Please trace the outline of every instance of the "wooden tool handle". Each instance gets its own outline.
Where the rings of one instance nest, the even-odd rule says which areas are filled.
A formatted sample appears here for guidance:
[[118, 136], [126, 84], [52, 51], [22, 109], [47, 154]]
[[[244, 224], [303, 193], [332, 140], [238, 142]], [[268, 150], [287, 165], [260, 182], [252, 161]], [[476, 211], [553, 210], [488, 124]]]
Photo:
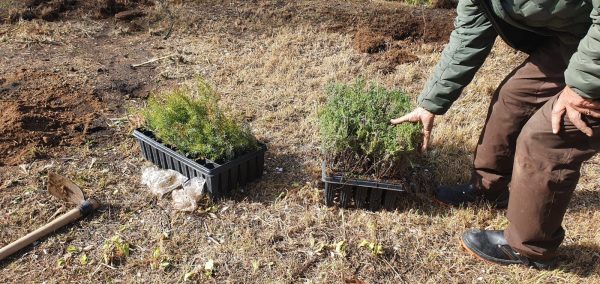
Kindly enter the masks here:
[[92, 212], [99, 207], [99, 203], [95, 199], [91, 199], [84, 202], [76, 208], [73, 209], [55, 219], [49, 223], [28, 234], [0, 249], [0, 261], [16, 252], [41, 238], [74, 221]]

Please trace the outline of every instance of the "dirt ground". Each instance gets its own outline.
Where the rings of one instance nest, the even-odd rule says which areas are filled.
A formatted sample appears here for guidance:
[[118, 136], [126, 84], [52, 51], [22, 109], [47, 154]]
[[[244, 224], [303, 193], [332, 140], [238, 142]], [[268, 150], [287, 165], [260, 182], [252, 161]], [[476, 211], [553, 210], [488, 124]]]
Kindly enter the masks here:
[[[372, 212], [324, 207], [319, 181], [320, 165], [317, 113], [325, 98], [324, 88], [330, 81], [350, 82], [360, 76], [390, 87], [403, 88], [416, 98], [450, 34], [455, 13], [451, 10], [416, 7], [397, 2], [377, 1], [217, 1], [29, 1], [0, 2], [0, 129], [0, 247], [11, 242], [70, 208], [45, 192], [47, 171], [55, 171], [72, 179], [103, 205], [97, 213], [40, 241], [0, 264], [3, 282], [126, 282], [177, 283], [186, 281], [206, 283], [386, 283], [573, 282], [594, 283], [600, 281], [600, 159], [596, 157], [584, 165], [582, 178], [564, 223], [568, 236], [560, 253], [561, 267], [548, 273], [525, 268], [488, 265], [477, 261], [460, 249], [457, 239], [466, 228], [503, 228], [507, 223], [504, 212], [480, 206], [458, 209], [440, 207], [429, 199], [432, 188], [418, 188], [407, 194], [395, 212]], [[269, 146], [263, 179], [242, 189], [232, 199], [206, 205], [191, 214], [173, 211], [169, 198], [155, 199], [140, 182], [141, 170], [150, 165], [142, 159], [131, 132], [140, 121], [135, 114], [148, 96], [173, 87], [193, 85], [200, 76], [220, 91], [223, 106], [252, 125], [254, 133]], [[435, 178], [435, 183], [455, 183], [467, 181], [472, 153], [493, 89], [525, 56], [498, 42], [489, 60], [449, 113], [437, 120], [432, 148], [421, 167]], [[130, 255], [117, 264], [104, 264], [105, 244], [117, 235], [130, 245]], [[365, 241], [382, 245], [382, 254], [374, 254], [360, 243]], [[204, 269], [209, 260], [215, 263], [213, 270]]]

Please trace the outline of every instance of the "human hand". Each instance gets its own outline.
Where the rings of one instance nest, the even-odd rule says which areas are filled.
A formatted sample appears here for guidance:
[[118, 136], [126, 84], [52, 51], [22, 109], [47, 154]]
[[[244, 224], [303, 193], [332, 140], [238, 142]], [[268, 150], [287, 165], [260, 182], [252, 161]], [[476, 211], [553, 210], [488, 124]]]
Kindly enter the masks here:
[[565, 114], [573, 124], [576, 127], [585, 134], [590, 137], [593, 135], [593, 131], [582, 119], [582, 115], [588, 116], [596, 118], [600, 118], [600, 101], [594, 101], [581, 97], [568, 86], [566, 86], [560, 94], [557, 100], [554, 104], [551, 117], [552, 125], [552, 130], [554, 134], [558, 134], [560, 130], [562, 120]]
[[395, 125], [407, 122], [420, 123], [423, 125], [423, 141], [421, 151], [427, 151], [429, 144], [431, 133], [433, 126], [435, 115], [432, 113], [421, 107], [418, 107], [411, 112], [399, 118], [392, 119], [390, 122]]

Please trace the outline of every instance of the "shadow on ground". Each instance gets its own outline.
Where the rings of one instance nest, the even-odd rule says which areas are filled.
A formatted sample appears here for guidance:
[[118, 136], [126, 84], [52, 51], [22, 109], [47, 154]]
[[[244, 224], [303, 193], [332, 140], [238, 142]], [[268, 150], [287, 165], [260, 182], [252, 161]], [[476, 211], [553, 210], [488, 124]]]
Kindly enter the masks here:
[[594, 210], [600, 209], [600, 191], [596, 190], [595, 191], [589, 190], [576, 190], [570, 204], [569, 209], [571, 211], [585, 211]]
[[282, 150], [269, 148], [265, 156], [265, 161], [264, 170], [262, 178], [245, 186], [238, 188], [230, 199], [237, 201], [248, 200], [265, 204], [269, 204], [275, 201], [284, 194], [298, 189], [317, 178], [307, 167], [305, 167], [298, 156], [293, 154], [273, 154]]
[[[267, 205], [277, 201], [283, 196], [298, 193], [300, 189], [308, 185], [322, 191], [324, 185], [321, 179], [321, 161], [317, 154], [313, 153], [307, 156], [287, 153], [283, 147], [270, 146], [265, 158], [265, 169], [262, 179], [238, 189], [230, 199], [237, 201], [247, 200]], [[454, 166], [458, 163], [464, 164], [464, 168], [469, 168], [471, 163], [470, 152], [456, 148], [444, 147], [444, 152], [439, 151], [433, 155], [427, 155], [413, 164], [414, 171], [402, 184], [406, 191], [399, 196], [394, 209], [400, 211], [407, 211], [412, 210], [424, 215], [433, 216], [445, 214], [449, 211], [450, 207], [440, 205], [433, 197], [433, 191], [437, 185], [444, 182], [440, 180], [448, 167]], [[324, 202], [324, 193], [319, 191], [319, 202]], [[349, 207], [354, 210], [369, 210], [365, 208]], [[339, 207], [339, 195], [335, 200], [335, 206]]]
[[575, 244], [573, 245], [568, 245], [561, 247], [559, 254], [561, 263], [557, 269], [567, 272], [575, 274], [581, 277], [588, 277], [600, 273], [600, 246], [596, 244]]

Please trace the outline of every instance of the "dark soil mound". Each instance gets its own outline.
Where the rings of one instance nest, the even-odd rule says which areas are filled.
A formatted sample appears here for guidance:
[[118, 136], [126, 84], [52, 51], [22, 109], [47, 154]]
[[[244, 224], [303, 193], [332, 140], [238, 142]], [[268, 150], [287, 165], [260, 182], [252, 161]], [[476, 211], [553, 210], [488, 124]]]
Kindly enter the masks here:
[[458, 0], [438, 0], [433, 3], [433, 7], [437, 8], [446, 9], [452, 9], [456, 8], [458, 4]]
[[374, 58], [379, 61], [376, 66], [382, 73], [386, 74], [391, 73], [395, 70], [396, 66], [405, 63], [415, 62], [418, 58], [410, 52], [398, 48], [394, 48]]
[[356, 50], [363, 53], [376, 53], [382, 51], [386, 49], [386, 44], [389, 40], [387, 37], [381, 34], [373, 32], [367, 29], [361, 29], [354, 35], [353, 45]]
[[99, 19], [108, 18], [122, 12], [121, 19], [125, 14], [129, 20], [131, 16], [138, 17], [144, 14], [136, 8], [143, 6], [153, 5], [154, 1], [144, 0], [91, 0], [87, 1], [65, 0], [28, 0], [26, 1], [15, 1], [10, 3], [4, 8], [0, 7], [0, 23], [7, 22], [15, 22], [21, 19], [26, 20], [40, 19], [48, 21], [54, 21], [64, 19], [71, 19], [84, 14], [89, 14], [94, 18]]

